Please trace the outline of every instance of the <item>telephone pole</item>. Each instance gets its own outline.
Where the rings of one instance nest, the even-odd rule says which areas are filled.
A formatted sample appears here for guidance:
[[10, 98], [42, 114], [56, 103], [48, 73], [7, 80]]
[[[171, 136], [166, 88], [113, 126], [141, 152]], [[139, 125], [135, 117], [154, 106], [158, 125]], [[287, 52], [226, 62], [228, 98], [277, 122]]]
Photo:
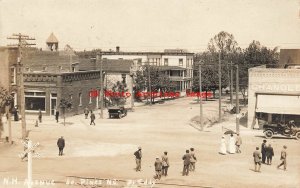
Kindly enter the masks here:
[[221, 95], [222, 91], [221, 80], [221, 75], [222, 77], [221, 72], [221, 52], [222, 52], [220, 49], [219, 54], [219, 65], [218, 69], [219, 79], [219, 124], [221, 121]]
[[19, 86], [18, 90], [20, 101], [21, 114], [22, 118], [21, 117], [22, 131], [22, 138], [25, 139], [27, 135], [26, 133], [26, 129], [25, 110], [25, 105], [24, 86], [23, 73], [24, 73], [22, 61], [22, 49], [29, 46], [36, 45], [33, 43], [28, 43], [27, 40], [35, 40], [35, 39], [28, 36], [29, 35], [24, 35], [20, 33], [18, 34], [14, 34], [10, 37], [7, 37], [7, 39], [16, 40], [18, 41], [18, 44], [8, 46], [17, 46], [18, 48], [18, 57], [17, 70], [19, 77], [19, 82], [18, 86]]
[[103, 104], [104, 96], [103, 92], [104, 94], [103, 85], [104, 85], [103, 82], [103, 63], [98, 54], [96, 57], [96, 61], [99, 62], [100, 60], [100, 118], [103, 119]]
[[199, 65], [199, 91], [200, 107], [200, 117], [199, 122], [200, 120], [200, 126], [202, 132], [203, 130], [203, 113], [202, 98], [202, 83], [201, 76], [202, 78], [201, 72], [202, 74], [201, 66], [201, 62]]
[[239, 110], [240, 112], [239, 107], [239, 67], [240, 66], [236, 65], [236, 132], [239, 133]]

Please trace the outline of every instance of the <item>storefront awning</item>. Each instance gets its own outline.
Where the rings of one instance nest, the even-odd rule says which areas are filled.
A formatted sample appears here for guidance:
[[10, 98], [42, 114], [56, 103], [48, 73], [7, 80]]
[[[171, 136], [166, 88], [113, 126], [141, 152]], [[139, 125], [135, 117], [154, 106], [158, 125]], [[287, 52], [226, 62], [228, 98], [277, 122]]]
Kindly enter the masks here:
[[272, 113], [279, 114], [289, 114], [300, 115], [300, 95], [270, 95], [258, 94], [257, 97], [257, 101], [256, 112]]

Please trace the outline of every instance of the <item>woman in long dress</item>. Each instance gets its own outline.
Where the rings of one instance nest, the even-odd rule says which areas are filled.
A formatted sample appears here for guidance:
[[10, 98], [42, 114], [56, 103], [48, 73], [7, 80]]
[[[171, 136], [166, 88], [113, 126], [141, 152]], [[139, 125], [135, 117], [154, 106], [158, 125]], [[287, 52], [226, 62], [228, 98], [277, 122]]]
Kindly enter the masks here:
[[221, 142], [220, 149], [219, 153], [225, 155], [226, 155], [226, 141], [224, 136], [222, 136]]
[[233, 154], [234, 154], [236, 149], [235, 146], [235, 137], [234, 139], [233, 134], [231, 134], [229, 140], [228, 153]]

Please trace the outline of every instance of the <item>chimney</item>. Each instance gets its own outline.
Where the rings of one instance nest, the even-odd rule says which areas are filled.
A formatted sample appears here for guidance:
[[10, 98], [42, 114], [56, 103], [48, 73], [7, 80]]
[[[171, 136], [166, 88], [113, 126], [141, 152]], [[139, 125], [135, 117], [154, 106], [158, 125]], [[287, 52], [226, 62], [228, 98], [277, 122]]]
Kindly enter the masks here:
[[120, 52], [120, 47], [118, 46], [116, 46], [116, 52]]

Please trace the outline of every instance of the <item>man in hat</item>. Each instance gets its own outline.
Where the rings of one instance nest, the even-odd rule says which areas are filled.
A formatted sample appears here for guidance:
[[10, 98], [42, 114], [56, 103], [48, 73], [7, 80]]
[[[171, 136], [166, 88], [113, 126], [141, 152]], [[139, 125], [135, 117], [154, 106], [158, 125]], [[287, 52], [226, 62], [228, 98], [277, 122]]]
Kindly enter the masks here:
[[38, 116], [39, 123], [42, 123], [42, 113], [41, 109], [39, 109]]
[[266, 149], [266, 155], [267, 161], [267, 165], [271, 165], [272, 163], [272, 158], [274, 155], [274, 151], [272, 146], [271, 145], [270, 143]]
[[85, 118], [86, 120], [88, 118], [89, 110], [87, 106], [84, 110]]
[[267, 147], [266, 142], [268, 141], [264, 140], [263, 141], [263, 142], [261, 146], [262, 161], [263, 164], [265, 164], [266, 158], [266, 149]]
[[[261, 156], [259, 151], [259, 147], [256, 147], [256, 149], [253, 153], [254, 163], [255, 168], [254, 169], [255, 172], [260, 172], [261, 164]], [[258, 165], [258, 169], [257, 171], [257, 167]]]
[[182, 157], [184, 165], [183, 168], [182, 176], [186, 176], [184, 175], [188, 176], [189, 172], [189, 171], [191, 156], [188, 149], [187, 151], [186, 149], [186, 154]]
[[162, 162], [159, 157], [156, 157], [156, 159], [154, 165], [156, 174], [155, 177], [156, 178], [160, 180], [161, 178], [162, 166]]
[[95, 119], [95, 114], [91, 111], [90, 119], [91, 119], [90, 125], [92, 125], [92, 123], [95, 127], [95, 121], [94, 123]]
[[141, 152], [142, 148], [140, 147], [138, 147], [138, 150], [134, 152], [136, 163], [136, 171], [141, 171], [141, 165], [142, 151]]
[[63, 154], [63, 150], [65, 146], [65, 141], [62, 135], [61, 138], [58, 139], [57, 144], [57, 145], [59, 149], [59, 156], [62, 156]]
[[279, 169], [283, 164], [284, 166], [284, 170], [286, 170], [286, 166], [287, 164], [286, 165], [287, 151], [286, 153], [287, 146], [284, 145], [283, 148], [282, 152], [281, 150], [281, 155], [280, 160], [282, 161], [281, 164], [280, 164], [276, 167]]
[[239, 133], [237, 133], [236, 142], [235, 141], [236, 149], [236, 153], [241, 153], [240, 147], [242, 143], [242, 140]]

